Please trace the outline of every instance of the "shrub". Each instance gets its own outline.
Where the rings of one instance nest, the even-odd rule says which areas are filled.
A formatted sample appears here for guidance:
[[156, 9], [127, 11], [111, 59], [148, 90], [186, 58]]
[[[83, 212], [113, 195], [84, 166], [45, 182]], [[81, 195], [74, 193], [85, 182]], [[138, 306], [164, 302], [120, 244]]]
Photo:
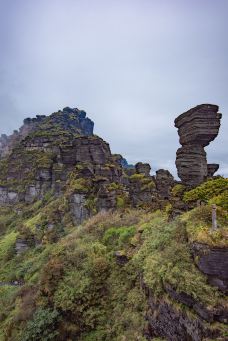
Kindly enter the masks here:
[[103, 243], [114, 249], [117, 247], [117, 248], [121, 248], [122, 247], [134, 236], [136, 229], [134, 226], [129, 226], [131, 227], [122, 227], [116, 228], [114, 227], [107, 230], [104, 235], [103, 239]]
[[21, 341], [48, 341], [55, 340], [58, 334], [58, 332], [56, 329], [56, 325], [58, 321], [59, 314], [56, 310], [52, 310], [49, 308], [38, 308], [36, 312], [35, 312], [32, 320], [28, 322], [26, 327], [22, 335]]
[[201, 302], [207, 304], [213, 303], [212, 301], [217, 302], [216, 290], [207, 284], [206, 277], [197, 269], [192, 260], [191, 254], [186, 239], [186, 232], [184, 224], [177, 220], [168, 224], [163, 216], [156, 217], [146, 224], [143, 234], [144, 243], [137, 254], [133, 258], [143, 270], [143, 275], [145, 282], [152, 290], [155, 296], [159, 297], [165, 294], [165, 284], [169, 284], [178, 292], [185, 292]]
[[171, 191], [172, 195], [176, 197], [182, 196], [184, 192], [186, 189], [186, 187], [185, 186], [181, 184], [178, 184], [174, 186]]
[[228, 179], [220, 177], [221, 178], [211, 179], [205, 182], [199, 186], [187, 192], [185, 192], [183, 199], [186, 202], [193, 202], [199, 200], [206, 202], [207, 202], [213, 197], [217, 196], [226, 191], [227, 193], [228, 187]]
[[224, 247], [228, 246], [227, 233], [228, 222], [227, 215], [227, 211], [218, 206], [217, 209], [217, 217], [218, 229], [212, 232], [212, 210], [211, 205], [202, 205], [190, 211], [185, 213], [181, 218], [181, 219], [186, 225], [189, 241], [192, 242], [196, 241], [202, 243], [208, 244], [208, 245], [220, 247]]

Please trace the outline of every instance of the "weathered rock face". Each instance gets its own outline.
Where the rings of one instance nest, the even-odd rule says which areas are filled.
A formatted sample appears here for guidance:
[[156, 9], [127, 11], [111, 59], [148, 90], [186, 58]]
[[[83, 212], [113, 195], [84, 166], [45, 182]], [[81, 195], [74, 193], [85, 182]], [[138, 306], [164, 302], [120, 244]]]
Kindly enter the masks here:
[[175, 125], [178, 129], [178, 133], [180, 137], [180, 144], [185, 145], [195, 143], [204, 147], [206, 146], [217, 137], [220, 126], [220, 120], [222, 116], [219, 112], [218, 114], [219, 107], [216, 105], [207, 104], [203, 104], [195, 107], [177, 117], [175, 121]]
[[[169, 341], [182, 341], [186, 340], [193, 341], [201, 341], [204, 339], [208, 338], [212, 340], [219, 340], [220, 335], [219, 331], [215, 329], [211, 329], [207, 328], [204, 322], [201, 318], [190, 318], [187, 314], [177, 310], [170, 304], [166, 302], [157, 302], [150, 296], [149, 303], [149, 309], [147, 317], [149, 324], [150, 335], [152, 338], [157, 336], [162, 337]], [[220, 340], [224, 340], [223, 338]]]
[[111, 152], [108, 144], [101, 139], [97, 137], [85, 138], [87, 137], [80, 137], [73, 140], [71, 145], [68, 145], [60, 147], [61, 160], [63, 164], [70, 164], [75, 165], [81, 162], [88, 163], [97, 164], [101, 165], [107, 163], [111, 157]]
[[204, 274], [208, 276], [208, 279], [211, 284], [217, 286], [221, 291], [228, 292], [228, 248], [220, 248], [210, 247], [206, 245], [198, 243], [194, 243], [191, 248], [194, 257], [197, 257], [197, 266]]
[[151, 168], [149, 164], [147, 163], [138, 162], [135, 166], [136, 172], [136, 173], [140, 174], [144, 174], [145, 176], [149, 176], [150, 174], [150, 172]]
[[24, 124], [18, 132], [14, 132], [10, 137], [4, 136], [0, 142], [0, 206], [16, 205], [22, 202], [30, 204], [37, 200], [42, 200], [48, 191], [57, 196], [64, 195], [67, 199], [74, 224], [78, 224], [97, 212], [130, 206], [148, 209], [160, 209], [159, 201], [170, 199], [170, 190], [174, 183], [172, 175], [168, 171], [162, 170], [157, 171], [156, 178], [150, 175], [151, 168], [149, 164], [140, 162], [135, 165], [129, 165], [125, 159], [119, 154], [112, 155], [109, 144], [93, 133], [93, 122], [86, 117], [86, 112], [67, 107], [62, 110], [47, 116], [37, 116], [33, 119], [29, 118], [24, 120]]
[[175, 183], [174, 178], [170, 172], [167, 170], [161, 169], [157, 171], [156, 172], [156, 176], [155, 180], [156, 184], [156, 187], [161, 198], [164, 199], [168, 200], [169, 199], [171, 194], [171, 190]]
[[175, 125], [178, 129], [178, 133], [180, 137], [180, 144], [183, 146], [177, 150], [176, 163], [178, 174], [183, 183], [190, 186], [194, 186], [199, 184], [207, 178], [212, 176], [218, 168], [218, 165], [213, 167], [207, 164], [206, 152], [204, 151], [204, 147], [214, 140], [218, 134], [220, 126], [220, 121], [222, 116], [218, 111], [218, 106], [209, 104], [203, 104], [195, 107], [177, 117], [175, 121]]
[[192, 186], [202, 183], [207, 177], [207, 164], [206, 153], [203, 147], [198, 145], [189, 145], [181, 147], [177, 150], [176, 165], [178, 171], [178, 175], [181, 179], [184, 184]]
[[87, 209], [85, 204], [86, 202], [86, 194], [76, 193], [72, 195], [71, 198], [70, 206], [73, 217], [74, 222], [77, 224], [81, 224], [84, 220], [89, 218], [90, 214], [89, 210]]
[[[168, 296], [169, 297], [163, 299], [155, 298], [153, 292], [142, 282], [142, 288], [144, 290], [148, 300], [148, 309], [146, 318], [147, 318], [149, 327], [148, 330], [148, 335], [149, 339], [156, 337], [162, 337], [169, 341], [201, 341], [205, 339], [216, 340], [225, 340], [221, 335], [220, 331], [211, 324], [215, 322], [227, 323], [227, 308], [221, 306], [211, 309], [209, 309], [201, 304], [189, 295], [183, 292], [177, 292], [169, 285], [165, 285], [165, 290]], [[194, 315], [190, 315], [186, 313], [186, 310], [177, 309], [174, 302], [177, 302], [192, 309], [194, 311]]]
[[210, 177], [208, 178], [213, 177], [214, 173], [219, 169], [219, 164], [207, 164], [207, 176]]

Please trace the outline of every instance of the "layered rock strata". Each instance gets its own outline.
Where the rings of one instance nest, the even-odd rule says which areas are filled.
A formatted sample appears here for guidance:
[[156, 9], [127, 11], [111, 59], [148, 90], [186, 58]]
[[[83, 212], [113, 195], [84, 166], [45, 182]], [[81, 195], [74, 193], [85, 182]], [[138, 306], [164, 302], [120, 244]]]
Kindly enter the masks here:
[[183, 146], [177, 150], [176, 161], [176, 165], [179, 176], [184, 185], [195, 186], [203, 182], [207, 177], [211, 177], [218, 169], [218, 165], [212, 164], [208, 165], [207, 162], [206, 153], [204, 149], [207, 145], [217, 137], [220, 126], [220, 122], [222, 115], [218, 112], [219, 108], [217, 105], [207, 104], [203, 104], [197, 106], [182, 114], [175, 119], [175, 127], [178, 128], [178, 132], [180, 139], [180, 144]]
[[161, 199], [169, 199], [170, 189], [174, 184], [173, 177], [168, 171], [162, 170], [158, 171], [155, 177], [150, 175], [151, 168], [149, 164], [140, 162], [135, 165], [128, 165], [127, 161], [119, 154], [112, 154], [108, 143], [93, 134], [93, 122], [87, 118], [84, 111], [67, 107], [49, 116], [38, 116], [33, 119], [29, 118], [24, 120], [24, 124], [19, 131], [4, 139], [4, 145], [0, 143], [0, 202], [0, 206], [15, 206], [20, 203], [32, 203], [37, 200], [42, 200], [50, 190], [55, 197], [64, 195], [67, 199], [72, 215], [75, 224], [79, 224], [92, 215], [103, 210], [110, 210], [127, 206], [155, 209], [159, 208]]

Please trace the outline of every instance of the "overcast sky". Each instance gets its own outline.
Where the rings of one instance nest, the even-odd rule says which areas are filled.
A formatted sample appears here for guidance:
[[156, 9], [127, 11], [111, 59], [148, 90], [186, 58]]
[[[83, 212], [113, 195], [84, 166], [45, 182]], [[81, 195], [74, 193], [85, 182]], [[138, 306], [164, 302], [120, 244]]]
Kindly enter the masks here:
[[228, 0], [65, 0], [0, 0], [0, 133], [9, 133], [20, 126], [24, 118], [38, 114], [49, 114], [66, 106], [77, 107], [86, 111], [88, 116], [95, 122], [95, 133], [109, 142], [113, 153], [121, 153], [131, 164], [138, 161], [149, 162], [153, 170], [165, 168], [175, 173], [175, 156], [178, 145], [178, 135], [173, 123], [176, 116], [198, 104], [207, 103], [218, 104], [223, 115], [219, 137], [207, 147], [208, 161], [220, 163], [220, 174], [228, 175], [228, 69], [227, 65], [228, 57]]

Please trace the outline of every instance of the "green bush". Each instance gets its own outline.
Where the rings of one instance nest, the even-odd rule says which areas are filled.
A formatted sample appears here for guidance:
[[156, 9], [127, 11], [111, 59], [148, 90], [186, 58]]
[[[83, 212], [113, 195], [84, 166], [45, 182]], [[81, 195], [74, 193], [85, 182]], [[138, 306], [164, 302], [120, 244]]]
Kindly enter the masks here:
[[115, 228], [115, 227], [107, 229], [105, 232], [103, 239], [103, 243], [108, 246], [114, 248], [112, 249], [118, 248], [122, 248], [134, 235], [136, 231], [136, 228], [133, 226], [129, 226], [131, 227], [123, 227]]
[[143, 275], [145, 282], [152, 290], [155, 296], [160, 297], [164, 295], [166, 283], [170, 285], [178, 292], [184, 292], [190, 295], [202, 303], [209, 304], [213, 301], [216, 302], [216, 290], [207, 284], [207, 281], [204, 275], [197, 269], [192, 260], [191, 254], [186, 239], [186, 234], [185, 225], [177, 220], [168, 224], [163, 216], [157, 217], [146, 224], [143, 234], [145, 241], [137, 254], [133, 258], [143, 270]]
[[220, 177], [221, 178], [211, 179], [205, 182], [199, 186], [187, 192], [185, 192], [183, 199], [186, 202], [193, 202], [199, 200], [206, 202], [207, 202], [214, 197], [216, 197], [224, 192], [228, 193], [227, 192], [228, 188], [228, 179]]
[[34, 314], [33, 319], [27, 323], [27, 325], [22, 335], [21, 340], [22, 341], [48, 341], [55, 340], [58, 334], [58, 332], [56, 329], [56, 325], [58, 321], [59, 314], [56, 310], [52, 310], [49, 308], [38, 308]]

